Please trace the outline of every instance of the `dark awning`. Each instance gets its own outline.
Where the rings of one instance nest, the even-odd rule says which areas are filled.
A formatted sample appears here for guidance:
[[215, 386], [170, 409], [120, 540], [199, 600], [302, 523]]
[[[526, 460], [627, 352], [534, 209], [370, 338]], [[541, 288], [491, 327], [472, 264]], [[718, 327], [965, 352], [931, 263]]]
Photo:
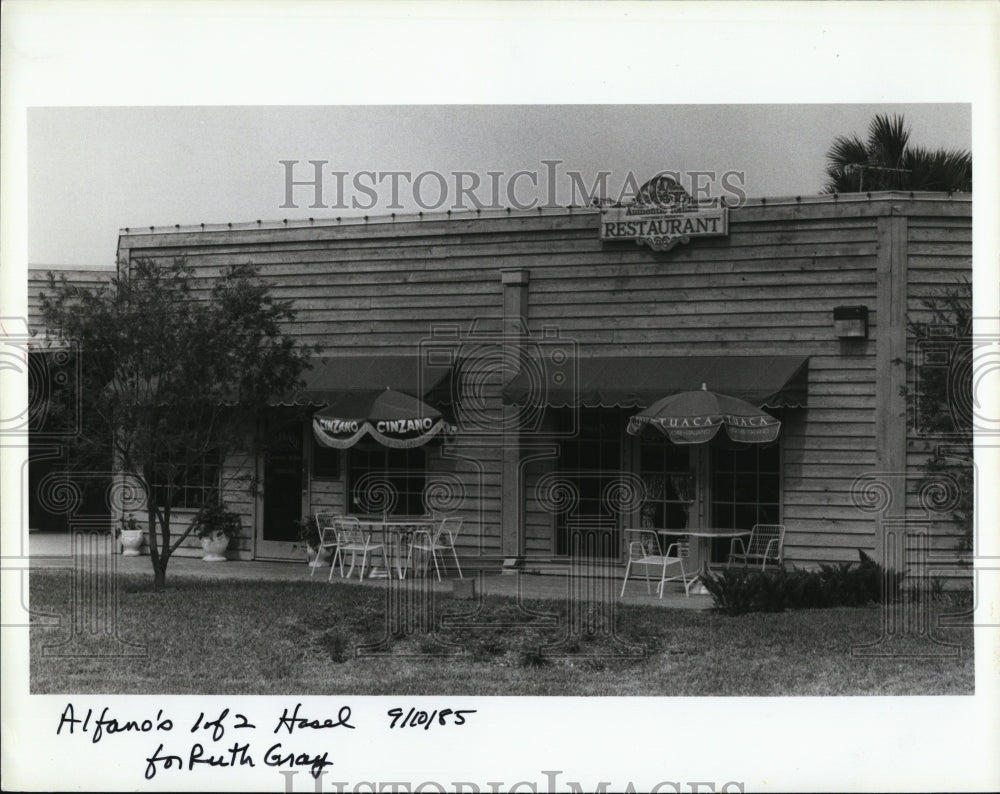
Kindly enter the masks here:
[[305, 386], [287, 395], [275, 404], [286, 405], [325, 405], [348, 396], [380, 391], [388, 388], [421, 398], [441, 383], [449, 372], [448, 368], [426, 364], [421, 356], [414, 354], [393, 354], [389, 355], [352, 355], [319, 357], [312, 360], [313, 368], [304, 373]]
[[671, 393], [699, 389], [705, 383], [708, 389], [736, 397], [761, 407], [800, 407], [806, 405], [808, 358], [789, 356], [694, 356], [684, 357], [634, 356], [578, 357], [577, 362], [577, 383], [543, 384], [536, 379], [534, 388], [527, 372], [523, 370], [503, 388], [504, 403], [518, 405], [543, 403], [554, 406], [615, 407], [645, 407]]

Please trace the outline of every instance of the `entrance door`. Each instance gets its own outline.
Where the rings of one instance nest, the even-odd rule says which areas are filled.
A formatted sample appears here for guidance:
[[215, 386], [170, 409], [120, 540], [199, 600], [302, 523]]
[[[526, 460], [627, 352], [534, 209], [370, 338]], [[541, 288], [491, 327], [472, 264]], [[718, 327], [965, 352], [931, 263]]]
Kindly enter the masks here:
[[640, 472], [646, 488], [646, 498], [640, 509], [642, 528], [669, 529], [697, 528], [698, 524], [697, 505], [697, 469], [698, 447], [672, 444], [663, 437], [655, 437], [651, 432], [648, 437], [644, 435], [640, 442]]
[[268, 559], [302, 559], [304, 551], [298, 543], [298, 529], [295, 522], [302, 518], [307, 506], [308, 493], [305, 476], [303, 435], [305, 427], [300, 419], [282, 421], [275, 419], [269, 422], [263, 446], [263, 503], [257, 528], [256, 557]]

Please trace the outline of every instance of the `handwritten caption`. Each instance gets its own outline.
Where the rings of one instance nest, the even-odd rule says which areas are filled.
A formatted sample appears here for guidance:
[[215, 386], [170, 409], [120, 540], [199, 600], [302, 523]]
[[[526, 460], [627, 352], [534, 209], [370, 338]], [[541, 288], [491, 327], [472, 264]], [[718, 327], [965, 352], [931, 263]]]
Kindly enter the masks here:
[[[258, 725], [245, 714], [225, 708], [217, 713], [200, 712], [190, 725], [179, 725], [162, 709], [142, 719], [123, 719], [111, 713], [110, 708], [78, 710], [71, 701], [63, 709], [56, 728], [56, 736], [85, 734], [94, 745], [120, 734], [170, 734], [145, 759], [144, 778], [151, 781], [160, 771], [189, 772], [207, 768], [270, 767], [277, 769], [306, 769], [317, 779], [333, 763], [330, 748], [306, 751], [294, 744], [304, 735], [317, 736], [318, 732], [356, 730], [350, 706], [341, 706], [334, 714], [306, 715], [301, 702], [283, 709], [281, 715], [263, 724], [259, 730], [265, 731], [274, 725], [269, 735], [281, 737], [261, 752], [259, 748], [266, 743], [257, 740]], [[386, 712], [386, 727], [391, 730], [417, 729], [430, 730], [467, 724], [467, 719], [476, 709], [423, 709], [395, 707]], [[194, 737], [190, 744], [176, 737], [186, 732]]]

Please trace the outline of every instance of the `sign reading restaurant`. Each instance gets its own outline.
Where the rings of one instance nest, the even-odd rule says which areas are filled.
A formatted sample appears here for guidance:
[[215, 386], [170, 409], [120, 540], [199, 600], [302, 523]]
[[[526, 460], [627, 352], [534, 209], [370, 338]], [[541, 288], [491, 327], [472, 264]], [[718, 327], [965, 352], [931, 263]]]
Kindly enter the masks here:
[[728, 209], [717, 198], [697, 203], [672, 177], [661, 175], [646, 183], [639, 192], [635, 202], [629, 205], [602, 208], [600, 235], [601, 240], [635, 240], [637, 244], [644, 244], [657, 251], [667, 251], [679, 243], [687, 243], [691, 237], [727, 235], [728, 231]]

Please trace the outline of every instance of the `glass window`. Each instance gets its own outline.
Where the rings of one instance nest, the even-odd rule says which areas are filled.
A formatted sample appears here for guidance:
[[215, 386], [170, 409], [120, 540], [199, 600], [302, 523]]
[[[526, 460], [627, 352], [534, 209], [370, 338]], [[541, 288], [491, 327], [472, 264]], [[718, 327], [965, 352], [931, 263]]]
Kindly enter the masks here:
[[618, 515], [607, 501], [607, 486], [622, 475], [622, 441], [628, 414], [620, 409], [580, 408], [576, 413], [554, 408], [550, 413], [556, 426], [566, 431], [572, 426], [571, 419], [575, 415], [579, 433], [561, 441], [558, 466], [562, 476], [573, 485], [578, 497], [573, 509], [556, 515], [555, 536], [555, 553], [603, 557], [618, 557], [619, 551]]
[[776, 523], [780, 510], [780, 458], [778, 444], [763, 448], [749, 448], [736, 451], [724, 449], [713, 449], [712, 454], [712, 517], [713, 525], [720, 528], [750, 529], [755, 523]]
[[389, 449], [375, 443], [360, 443], [348, 451], [348, 509], [350, 513], [361, 514], [424, 515], [423, 493], [426, 482], [426, 453], [424, 447], [408, 449]]
[[664, 439], [656, 438], [648, 440], [643, 439], [640, 446], [641, 475], [646, 487], [646, 499], [641, 508], [642, 527], [649, 528], [677, 529], [687, 527], [690, 508], [695, 498], [695, 480], [691, 471], [691, 453], [688, 447], [671, 444]]
[[[750, 530], [757, 523], [780, 523], [780, 454], [778, 444], [765, 447], [749, 447], [738, 450], [714, 448], [711, 455], [712, 477], [711, 513], [713, 527]], [[730, 541], [719, 539], [712, 542], [712, 561], [723, 561], [728, 556]]]
[[338, 479], [340, 475], [340, 449], [321, 446], [313, 436], [312, 443], [312, 475], [314, 479]]
[[152, 481], [150, 485], [154, 492], [158, 504], [164, 505], [169, 482], [173, 484], [173, 493], [170, 506], [174, 508], [197, 509], [203, 506], [219, 488], [220, 466], [218, 455], [211, 452], [200, 461], [181, 465], [172, 465], [168, 463], [156, 463], [151, 468]]

